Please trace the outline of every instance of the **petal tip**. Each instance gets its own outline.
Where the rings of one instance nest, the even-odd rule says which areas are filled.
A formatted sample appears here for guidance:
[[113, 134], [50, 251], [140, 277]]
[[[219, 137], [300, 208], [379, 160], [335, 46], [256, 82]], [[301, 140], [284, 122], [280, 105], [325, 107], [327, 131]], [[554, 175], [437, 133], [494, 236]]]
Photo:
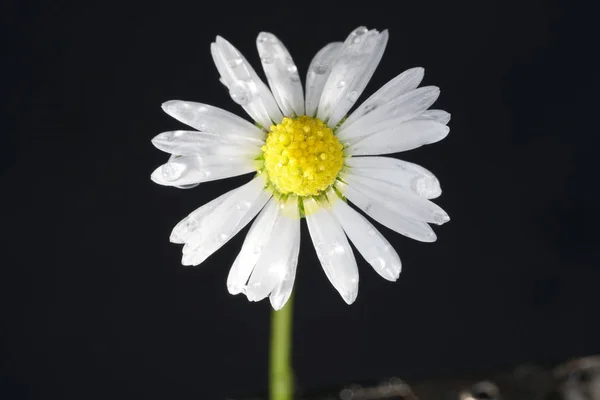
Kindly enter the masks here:
[[357, 297], [358, 291], [356, 290], [350, 292], [342, 294], [341, 295], [344, 301], [349, 305], [353, 304], [355, 301]]
[[272, 296], [270, 297], [270, 301], [272, 308], [276, 311], [278, 311], [282, 309], [285, 304], [285, 299], [281, 296]]
[[444, 214], [438, 214], [435, 216], [434, 217], [434, 222], [438, 225], [442, 225], [450, 221], [450, 218], [448, 214], [446, 213], [442, 213]]
[[170, 101], [163, 102], [161, 105], [162, 110], [166, 113], [170, 115], [171, 115], [176, 104], [180, 102], [179, 100], [168, 100]]

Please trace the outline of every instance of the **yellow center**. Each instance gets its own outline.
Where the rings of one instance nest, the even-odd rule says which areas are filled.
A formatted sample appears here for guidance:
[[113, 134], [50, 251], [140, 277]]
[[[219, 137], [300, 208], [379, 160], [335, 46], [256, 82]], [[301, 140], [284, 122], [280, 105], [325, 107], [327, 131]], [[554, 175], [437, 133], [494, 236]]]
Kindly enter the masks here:
[[333, 183], [343, 165], [343, 147], [334, 135], [332, 130], [319, 119], [306, 116], [295, 118], [284, 118], [280, 124], [271, 126], [265, 144], [262, 148], [264, 155], [264, 169], [268, 175], [268, 179], [278, 192], [282, 194], [295, 194], [299, 196], [313, 196], [318, 195]]

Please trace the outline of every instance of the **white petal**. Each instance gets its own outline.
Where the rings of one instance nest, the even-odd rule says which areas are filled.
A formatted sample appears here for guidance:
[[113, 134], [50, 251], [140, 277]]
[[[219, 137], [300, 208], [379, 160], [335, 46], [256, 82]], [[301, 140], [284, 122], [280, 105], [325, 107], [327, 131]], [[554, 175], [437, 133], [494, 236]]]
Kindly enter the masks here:
[[266, 129], [268, 129], [272, 122], [280, 123], [283, 117], [271, 92], [240, 52], [227, 41], [221, 37], [217, 36], [216, 42], [211, 44], [211, 54], [224, 84], [229, 90], [230, 95], [235, 102], [242, 106], [249, 115]]
[[183, 255], [182, 264], [187, 265], [198, 265], [238, 233], [262, 208], [272, 195], [264, 189], [265, 182], [263, 178], [259, 176], [237, 190], [228, 198], [215, 208], [211, 214], [206, 216], [202, 225], [204, 229], [198, 230], [188, 238], [187, 242], [183, 249]]
[[204, 104], [194, 102], [177, 100], [173, 100], [162, 103], [162, 108], [167, 114], [181, 122], [190, 126], [200, 131], [206, 131], [226, 136], [230, 135], [247, 137], [257, 139], [263, 139], [266, 133], [251, 123], [234, 114], [219, 108]]
[[[299, 218], [289, 218], [279, 213], [279, 217], [276, 221], [269, 240], [258, 260], [246, 287], [245, 293], [249, 301], [259, 301], [270, 295], [282, 281], [292, 278], [292, 285], [296, 267], [299, 242]], [[283, 301], [283, 298], [276, 300]], [[291, 294], [291, 286], [289, 289]]]
[[353, 244], [365, 259], [375, 270], [379, 274], [384, 278], [391, 281], [397, 280], [401, 271], [401, 264], [399, 256], [390, 244], [376, 228], [365, 218], [340, 199], [331, 188], [327, 193], [328, 199], [332, 205], [332, 211], [338, 221]]
[[440, 196], [442, 191], [438, 180], [431, 172], [416, 164], [405, 161], [387, 157], [350, 157], [345, 159], [345, 163], [350, 169], [353, 174], [372, 178], [378, 180], [384, 181], [428, 199], [436, 198]]
[[246, 237], [242, 247], [231, 268], [227, 280], [227, 285], [228, 289], [231, 294], [238, 294], [242, 292], [257, 262], [262, 251], [270, 238], [273, 227], [278, 217], [278, 202], [272, 198], [269, 203], [265, 206], [252, 225]]
[[325, 208], [320, 207], [313, 198], [308, 198], [304, 200], [304, 207], [306, 214], [306, 218], [312, 241], [319, 259], [326, 275], [332, 284], [342, 297], [347, 304], [352, 304], [356, 299], [358, 292], [358, 285], [359, 279], [357, 265], [353, 253], [342, 228], [332, 214]]
[[447, 213], [440, 207], [433, 202], [385, 182], [369, 178], [348, 173], [343, 178], [347, 183], [368, 197], [380, 203], [386, 207], [400, 214], [412, 219], [440, 225], [449, 221], [450, 219]]
[[292, 292], [295, 279], [300, 247], [300, 218], [292, 222], [296, 225], [295, 230], [294, 245], [290, 253], [290, 257], [287, 263], [287, 271], [283, 278], [272, 291], [270, 295], [270, 303], [275, 310], [280, 310], [286, 304], [290, 297]]
[[275, 310], [281, 309], [288, 301], [293, 289], [298, 261], [301, 234], [300, 229], [300, 219], [297, 198], [289, 197], [285, 204], [285, 206], [280, 209], [282, 214], [286, 218], [291, 218], [294, 222], [294, 244], [290, 253], [288, 261], [286, 264], [287, 268], [285, 275], [273, 290], [270, 295], [270, 303]]
[[344, 42], [340, 55], [333, 67], [331, 74], [328, 78], [323, 91], [318, 108], [318, 115], [319, 119], [326, 121], [330, 127], [335, 127], [355, 103], [367, 84], [380, 61], [386, 46], [388, 38], [387, 30], [380, 33], [375, 30], [368, 30], [364, 27], [359, 27], [352, 32]]
[[305, 100], [306, 110], [306, 115], [314, 117], [317, 113], [317, 108], [326, 82], [331, 72], [332, 66], [339, 56], [343, 42], [332, 42], [323, 47], [314, 57], [311, 62], [308, 71], [306, 81], [306, 96]]
[[304, 98], [302, 86], [297, 69], [290, 54], [281, 41], [275, 35], [265, 32], [261, 32], [257, 38], [257, 46], [263, 68], [273, 94], [277, 103], [285, 116], [299, 116], [304, 115]]
[[403, 72], [387, 83], [360, 105], [347, 119], [337, 132], [342, 132], [347, 129], [355, 122], [361, 118], [402, 95], [417, 88], [424, 76], [424, 69], [420, 67], [416, 67]]
[[439, 96], [439, 88], [432, 86], [428, 86], [416, 89], [390, 101], [382, 106], [361, 118], [351, 125], [347, 126], [342, 126], [336, 134], [340, 140], [351, 143], [355, 143], [361, 139], [381, 132], [385, 130], [393, 129], [402, 123], [413, 119], [423, 113]]
[[206, 216], [210, 214], [220, 205], [231, 196], [239, 188], [236, 188], [205, 204], [191, 213], [176, 225], [172, 231], [170, 238], [170, 241], [174, 243], [185, 243], [190, 237], [193, 234], [200, 230], [205, 228], [203, 224]]
[[188, 155], [207, 155], [212, 154], [229, 155], [260, 154], [260, 148], [264, 143], [264, 141], [257, 139], [231, 135], [225, 136], [207, 132], [176, 130], [178, 131], [163, 132], [152, 139], [153, 145], [160, 150], [172, 154], [187, 156]]
[[429, 119], [434, 120], [443, 124], [448, 124], [451, 118], [451, 114], [445, 111], [441, 110], [428, 110], [424, 112], [417, 118], [420, 119]]
[[436, 235], [428, 224], [422, 221], [417, 221], [403, 216], [395, 211], [385, 207], [384, 205], [368, 197], [354, 187], [337, 182], [336, 186], [346, 197], [372, 218], [386, 227], [412, 239], [424, 242], [434, 242], [436, 239]]
[[348, 155], [370, 155], [394, 153], [414, 149], [426, 144], [434, 143], [441, 140], [447, 136], [450, 129], [445, 125], [436, 121], [430, 120], [414, 120], [403, 123], [367, 137], [352, 145], [346, 150]]
[[230, 159], [219, 157], [183, 156], [177, 157], [165, 164], [157, 168], [151, 175], [151, 180], [158, 184], [168, 186], [181, 186], [217, 180], [245, 174], [256, 171], [256, 167], [251, 159], [245, 157]]

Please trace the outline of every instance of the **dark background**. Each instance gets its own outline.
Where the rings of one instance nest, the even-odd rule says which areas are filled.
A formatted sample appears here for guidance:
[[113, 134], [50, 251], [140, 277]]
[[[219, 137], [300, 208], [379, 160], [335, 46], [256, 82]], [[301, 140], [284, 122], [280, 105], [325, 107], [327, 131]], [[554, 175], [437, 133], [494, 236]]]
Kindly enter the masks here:
[[2, 228], [0, 395], [1, 399], [215, 399], [266, 392], [269, 302], [254, 303], [229, 295], [225, 285], [228, 269], [241, 245], [246, 229], [198, 268], [180, 266], [180, 246], [168, 243], [170, 229], [193, 209], [248, 180], [244, 177], [209, 183], [188, 191], [158, 186], [149, 180], [150, 173], [168, 158], [149, 143], [156, 134], [183, 126], [162, 112], [159, 104], [172, 98], [204, 102], [244, 115], [220, 84], [208, 48], [217, 33], [229, 39], [261, 71], [254, 41], [260, 30], [271, 31], [284, 41], [303, 74], [315, 52], [328, 42], [342, 39], [358, 25], [390, 30], [391, 37], [383, 60], [366, 90], [366, 96], [408, 67], [423, 66], [426, 70], [424, 83], [442, 87], [442, 96], [435, 106], [452, 112], [451, 133], [445, 141], [400, 155], [435, 172], [445, 192], [437, 201], [453, 219], [437, 229], [437, 243], [421, 244], [380, 228], [399, 252], [405, 268], [398, 283], [385, 282], [358, 256], [361, 281], [357, 303], [348, 307], [333, 289], [319, 266], [305, 227], [295, 292], [294, 363], [301, 389], [308, 393], [336, 385], [393, 376], [424, 378], [465, 370], [486, 369], [528, 361], [551, 361], [600, 352], [599, 297], [600, 274], [597, 227], [599, 201], [597, 171], [598, 124], [596, 50], [592, 14], [569, 2], [396, 2], [388, 8], [353, 8], [342, 2], [321, 7], [316, 1], [287, 8], [248, 2], [250, 12], [232, 3], [209, 4], [198, 1], [186, 4], [116, 3], [81, 4], [20, 2], [3, 11], [8, 48], [3, 63], [4, 116], [1, 136]]

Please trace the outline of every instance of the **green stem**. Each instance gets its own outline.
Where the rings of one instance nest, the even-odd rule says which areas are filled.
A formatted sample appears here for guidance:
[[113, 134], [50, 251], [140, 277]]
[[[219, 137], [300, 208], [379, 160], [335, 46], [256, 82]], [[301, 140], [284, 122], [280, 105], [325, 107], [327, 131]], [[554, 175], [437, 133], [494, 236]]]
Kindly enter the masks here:
[[270, 400], [292, 400], [294, 392], [294, 376], [291, 364], [292, 335], [293, 295], [293, 293], [283, 308], [278, 311], [272, 310], [272, 318], [270, 346]]

